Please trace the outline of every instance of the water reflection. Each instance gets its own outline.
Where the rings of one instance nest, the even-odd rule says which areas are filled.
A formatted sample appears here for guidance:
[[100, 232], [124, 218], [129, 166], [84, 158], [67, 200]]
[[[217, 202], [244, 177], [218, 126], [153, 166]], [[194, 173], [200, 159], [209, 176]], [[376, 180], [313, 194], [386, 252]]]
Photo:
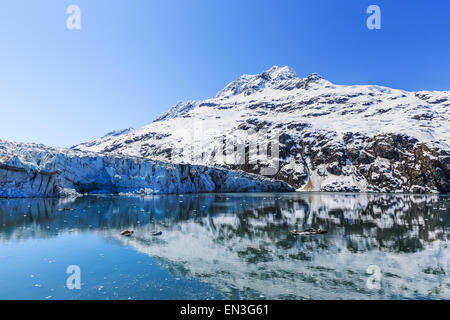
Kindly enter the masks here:
[[[132, 246], [139, 252], [152, 256], [177, 277], [194, 277], [211, 284], [222, 292], [225, 298], [317, 299], [356, 298], [450, 298], [450, 281], [448, 277], [450, 261], [448, 246], [450, 233], [449, 198], [444, 196], [368, 194], [298, 193], [283, 194], [233, 194], [165, 195], [143, 198], [87, 197], [70, 200], [0, 200], [0, 240], [11, 241], [30, 238], [51, 238], [67, 232], [95, 232], [120, 244]], [[379, 266], [382, 272], [379, 291], [367, 288], [367, 267], [372, 264]], [[289, 229], [320, 228], [329, 231], [326, 235], [293, 238], [289, 233]], [[118, 233], [126, 228], [135, 230], [134, 237], [126, 238]], [[151, 231], [163, 231], [160, 237], [151, 237]], [[76, 211], [57, 211], [64, 207], [75, 207]]]

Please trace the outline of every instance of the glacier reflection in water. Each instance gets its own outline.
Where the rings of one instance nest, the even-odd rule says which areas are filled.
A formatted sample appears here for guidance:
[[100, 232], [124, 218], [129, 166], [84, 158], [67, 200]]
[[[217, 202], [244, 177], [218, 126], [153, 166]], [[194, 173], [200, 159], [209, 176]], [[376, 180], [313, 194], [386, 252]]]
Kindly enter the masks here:
[[[143, 197], [123, 197], [91, 196], [68, 200], [45, 199], [21, 200], [0, 200], [0, 247], [29, 240], [54, 241], [70, 233], [82, 237], [95, 236], [109, 241], [119, 248], [132, 248], [142, 256], [150, 257], [174, 279], [192, 279], [209, 286], [217, 293], [213, 298], [254, 299], [359, 299], [450, 298], [450, 239], [449, 197], [434, 195], [307, 193], [265, 194], [220, 194], [174, 195]], [[147, 292], [140, 281], [133, 281], [130, 290], [137, 293], [133, 298], [205, 298], [204, 296], [188, 295], [186, 287], [174, 282], [171, 288], [172, 296], [158, 296]], [[296, 238], [290, 235], [289, 230], [309, 227], [325, 229], [329, 234]], [[370, 265], [378, 266], [381, 272], [379, 285], [375, 288], [366, 285], [370, 275], [366, 271]], [[96, 261], [97, 277], [104, 272], [110, 278], [123, 277], [123, 273], [116, 275], [108, 264], [100, 265]], [[134, 229], [134, 235], [128, 238], [119, 235], [123, 229]], [[116, 295], [94, 295], [90, 292], [89, 298], [122, 298]], [[152, 237], [151, 231], [163, 231], [162, 237]], [[57, 211], [64, 207], [75, 207], [75, 211]], [[121, 250], [114, 252], [116, 260], [121, 260]], [[85, 298], [81, 289], [76, 298]], [[200, 285], [196, 290], [210, 290]], [[126, 264], [135, 265], [136, 261], [130, 260]], [[20, 257], [25, 264], [27, 257]]]

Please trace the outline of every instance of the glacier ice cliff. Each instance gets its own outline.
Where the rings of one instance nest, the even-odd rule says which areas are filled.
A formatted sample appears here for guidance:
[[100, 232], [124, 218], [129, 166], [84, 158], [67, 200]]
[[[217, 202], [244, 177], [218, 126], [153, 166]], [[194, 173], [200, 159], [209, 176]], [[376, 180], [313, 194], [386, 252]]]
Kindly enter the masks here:
[[294, 191], [287, 183], [252, 174], [211, 167], [185, 164], [172, 164], [159, 161], [145, 160], [141, 158], [127, 156], [104, 155], [91, 152], [76, 151], [68, 149], [58, 149], [36, 144], [23, 144], [8, 142], [0, 140], [0, 197], [50, 197], [73, 196], [81, 194], [114, 194], [121, 193], [144, 194], [164, 194], [214, 192], [247, 192]]

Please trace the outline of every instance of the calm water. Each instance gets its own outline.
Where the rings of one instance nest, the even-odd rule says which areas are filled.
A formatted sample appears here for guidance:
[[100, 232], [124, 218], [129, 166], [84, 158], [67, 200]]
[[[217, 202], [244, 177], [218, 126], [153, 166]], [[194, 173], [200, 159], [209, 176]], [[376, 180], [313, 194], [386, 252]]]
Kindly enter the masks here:
[[[346, 299], [435, 299], [450, 298], [450, 197], [444, 196], [393, 195], [313, 193], [291, 193], [287, 194], [214, 194], [142, 197], [85, 197], [72, 200], [0, 200], [0, 299]], [[81, 273], [81, 289], [69, 290], [66, 285], [68, 265], [79, 265]], [[324, 235], [294, 238], [288, 231], [308, 227], [320, 228], [329, 231]], [[125, 229], [135, 230], [130, 238], [119, 235]], [[162, 236], [152, 237], [152, 231], [162, 231]], [[77, 209], [73, 211], [57, 211], [64, 207]]]

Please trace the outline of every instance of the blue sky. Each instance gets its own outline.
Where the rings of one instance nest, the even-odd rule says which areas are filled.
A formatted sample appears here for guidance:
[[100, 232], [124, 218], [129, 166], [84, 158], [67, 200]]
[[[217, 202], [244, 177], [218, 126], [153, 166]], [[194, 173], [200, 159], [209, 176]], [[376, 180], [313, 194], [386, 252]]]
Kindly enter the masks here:
[[[142, 1], [116, 0], [15, 0], [0, 2], [0, 139], [28, 142], [37, 142], [55, 146], [68, 146], [98, 137], [112, 130], [128, 127], [138, 128], [150, 122], [178, 101], [210, 98], [228, 83], [243, 74], [259, 73], [274, 65], [290, 65], [303, 77], [315, 72], [338, 84], [378, 84], [409, 90], [450, 90], [450, 0], [425, 1], [335, 0], [246, 0], [180, 0]], [[376, 3], [381, 9], [381, 30], [369, 30], [366, 26], [366, 7]], [[66, 8], [73, 3], [81, 8], [81, 30], [68, 30]]]

